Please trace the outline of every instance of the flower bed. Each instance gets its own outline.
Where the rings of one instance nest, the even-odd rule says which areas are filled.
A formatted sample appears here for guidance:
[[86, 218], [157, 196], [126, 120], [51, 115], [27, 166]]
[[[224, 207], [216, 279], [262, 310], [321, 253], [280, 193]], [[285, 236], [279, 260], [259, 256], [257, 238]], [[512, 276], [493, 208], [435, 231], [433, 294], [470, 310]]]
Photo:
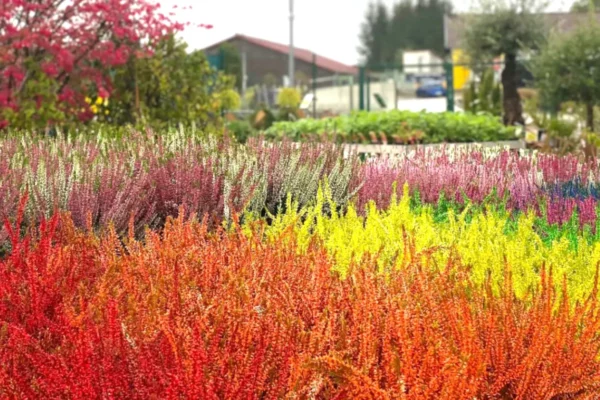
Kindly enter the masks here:
[[345, 158], [340, 148], [328, 145], [250, 142], [247, 147], [176, 132], [161, 137], [138, 135], [123, 141], [3, 139], [0, 143], [0, 207], [7, 222], [3, 231], [6, 252], [0, 263], [0, 398], [200, 398], [204, 399], [269, 398], [446, 398], [594, 398], [600, 395], [600, 308], [597, 298], [600, 234], [597, 230], [600, 168], [595, 162], [583, 163], [573, 157], [529, 155], [494, 149], [422, 149], [393, 158]]

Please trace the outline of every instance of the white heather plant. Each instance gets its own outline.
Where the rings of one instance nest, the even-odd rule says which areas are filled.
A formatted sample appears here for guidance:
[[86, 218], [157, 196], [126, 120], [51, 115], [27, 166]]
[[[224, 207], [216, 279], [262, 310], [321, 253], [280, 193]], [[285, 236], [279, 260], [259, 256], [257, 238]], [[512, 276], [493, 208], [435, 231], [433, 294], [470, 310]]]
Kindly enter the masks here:
[[[58, 211], [69, 211], [76, 226], [84, 227], [90, 220], [94, 228], [102, 228], [111, 223], [119, 234], [125, 233], [132, 217], [136, 233], [143, 233], [144, 227], [161, 228], [168, 216], [176, 216], [182, 206], [188, 215], [194, 213], [200, 218], [205, 216], [216, 223], [245, 211], [261, 214], [278, 212], [289, 194], [302, 207], [314, 201], [320, 183], [327, 180], [336, 202], [343, 206], [359, 188], [354, 182], [359, 163], [353, 158], [346, 160], [338, 147], [313, 144], [271, 143], [252, 139], [247, 146], [210, 136], [206, 138], [193, 129], [180, 129], [157, 133], [133, 131], [120, 136], [105, 132], [43, 138], [30, 134], [6, 137], [0, 140], [0, 168], [5, 172], [0, 179], [0, 202], [3, 206], [0, 217], [14, 219], [19, 198], [28, 193], [23, 227], [30, 226]], [[0, 242], [7, 238], [3, 227], [0, 231]]]

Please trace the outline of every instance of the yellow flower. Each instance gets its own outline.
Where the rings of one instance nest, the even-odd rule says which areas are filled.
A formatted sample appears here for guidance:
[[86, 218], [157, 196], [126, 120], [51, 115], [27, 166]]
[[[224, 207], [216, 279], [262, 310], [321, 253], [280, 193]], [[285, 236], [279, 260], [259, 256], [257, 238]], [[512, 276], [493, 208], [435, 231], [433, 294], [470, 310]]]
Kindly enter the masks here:
[[464, 211], [455, 212], [450, 209], [444, 219], [437, 219], [433, 205], [413, 210], [408, 186], [404, 185], [403, 195], [393, 198], [389, 207], [383, 211], [371, 203], [366, 210], [365, 215], [361, 215], [353, 205], [349, 205], [346, 213], [326, 216], [322, 209], [336, 210], [329, 189], [320, 189], [315, 204], [299, 210], [290, 200], [285, 213], [279, 214], [264, 232], [269, 240], [279, 240], [283, 232], [294, 230], [299, 252], [306, 251], [312, 243], [319, 243], [330, 256], [333, 262], [332, 269], [343, 277], [349, 276], [352, 264], [362, 265], [364, 261], [375, 257], [377, 271], [384, 273], [405, 266], [421, 254], [432, 254], [431, 265], [443, 268], [457, 256], [463, 264], [469, 266], [472, 283], [483, 285], [490, 280], [494, 293], [500, 293], [508, 268], [511, 273], [512, 284], [515, 295], [520, 298], [526, 297], [531, 290], [539, 287], [541, 280], [540, 272], [542, 268], [552, 269], [555, 283], [559, 288], [565, 276], [568, 295], [575, 301], [583, 301], [594, 289], [596, 266], [600, 259], [600, 242], [590, 243], [584, 234], [572, 238], [565, 233], [546, 244], [536, 225], [536, 214], [531, 212], [514, 216], [494, 211], [471, 210], [468, 206]]
[[108, 102], [108, 98], [107, 98], [105, 99], [104, 100], [104, 106], [107, 107], [109, 103]]
[[109, 115], [109, 110], [105, 110], [105, 115]]
[[101, 105], [103, 101], [102, 97], [98, 97], [96, 101], [96, 105]]
[[86, 96], [85, 101], [87, 104], [91, 104], [91, 100], [88, 96], [87, 98]]
[[90, 108], [93, 113], [96, 114], [98, 113], [98, 108], [95, 104], [90, 107]]

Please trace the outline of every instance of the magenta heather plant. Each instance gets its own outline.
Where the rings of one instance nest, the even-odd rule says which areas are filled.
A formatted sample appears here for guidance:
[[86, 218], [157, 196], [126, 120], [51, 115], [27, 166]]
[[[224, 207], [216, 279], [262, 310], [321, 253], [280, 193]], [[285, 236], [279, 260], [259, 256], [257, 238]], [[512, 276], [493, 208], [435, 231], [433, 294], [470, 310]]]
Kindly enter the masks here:
[[134, 226], [137, 233], [141, 233], [143, 226], [153, 224], [155, 217], [155, 203], [154, 196], [155, 188], [147, 171], [141, 167], [140, 161], [134, 161], [133, 166], [128, 165], [111, 155], [112, 162], [108, 164], [98, 164], [94, 169], [85, 171], [83, 176], [74, 184], [70, 194], [67, 209], [71, 214], [74, 223], [78, 226], [86, 226], [89, 220], [93, 227], [105, 227], [111, 222], [118, 233], [125, 233], [129, 226], [130, 219], [133, 218]]
[[575, 157], [569, 156], [562, 158], [551, 155], [528, 156], [524, 157], [517, 153], [506, 151], [489, 154], [479, 150], [461, 152], [418, 150], [412, 154], [391, 158], [380, 158], [371, 160], [364, 164], [361, 173], [364, 178], [364, 184], [358, 193], [356, 201], [361, 210], [369, 200], [374, 200], [378, 206], [386, 207], [392, 188], [392, 183], [397, 182], [399, 192], [405, 182], [413, 192], [418, 192], [422, 201], [429, 203], [436, 203], [442, 194], [446, 198], [460, 203], [466, 198], [475, 203], [483, 202], [493, 191], [499, 199], [506, 199], [508, 208], [523, 210], [536, 206], [538, 200], [546, 196], [545, 187], [581, 178], [583, 184], [596, 183], [600, 182], [600, 171], [596, 163], [581, 163]]
[[[342, 147], [325, 143], [293, 143], [288, 141], [274, 143], [252, 138], [244, 147], [226, 139], [202, 138], [191, 131], [172, 131], [159, 135], [148, 132], [132, 132], [123, 140], [102, 137], [41, 139], [32, 136], [10, 137], [0, 140], [0, 218], [14, 220], [16, 205], [25, 191], [30, 194], [25, 209], [24, 226], [33, 225], [58, 210], [70, 212], [76, 225], [82, 227], [89, 223], [97, 229], [112, 223], [119, 233], [126, 232], [131, 217], [137, 234], [146, 227], [160, 228], [168, 216], [176, 216], [180, 207], [218, 225], [236, 213], [247, 211], [259, 215], [281, 211], [290, 195], [301, 207], [314, 201], [320, 185], [326, 181], [335, 203], [342, 208], [352, 199], [360, 212], [370, 200], [382, 209], [388, 206], [395, 183], [399, 195], [405, 182], [425, 203], [436, 203], [441, 197], [461, 203], [466, 200], [477, 203], [485, 202], [493, 194], [510, 209], [524, 210], [544, 205], [552, 222], [565, 223], [572, 211], [577, 210], [581, 223], [595, 225], [597, 200], [585, 196], [572, 200], [549, 199], [547, 187], [577, 180], [582, 185], [600, 185], [600, 168], [596, 162], [583, 163], [573, 156], [525, 155], [509, 151], [492, 151], [484, 149], [456, 150], [440, 150], [422, 149], [396, 157], [376, 157], [361, 163], [356, 154], [345, 155]], [[6, 242], [7, 232], [4, 228], [0, 232], [0, 243]]]
[[573, 216], [576, 210], [580, 229], [587, 225], [590, 227], [592, 232], [596, 233], [597, 215], [597, 203], [594, 198], [590, 197], [583, 199], [579, 199], [549, 196], [543, 199], [543, 208], [539, 206], [537, 208], [538, 215], [545, 218], [549, 225], [563, 225], [569, 222]]
[[[246, 210], [257, 213], [276, 212], [290, 193], [302, 206], [314, 200], [320, 183], [327, 180], [336, 201], [342, 206], [351, 196], [354, 182], [360, 168], [356, 158], [344, 159], [340, 148], [332, 145], [295, 144], [290, 142], [276, 144], [253, 140], [248, 146], [240, 146], [227, 140], [204, 139], [187, 132], [170, 132], [160, 136], [149, 133], [132, 132], [126, 141], [99, 137], [95, 140], [84, 138], [68, 140], [62, 138], [41, 140], [32, 136], [20, 138], [5, 138], [0, 144], [2, 159], [0, 163], [0, 192], [1, 217], [10, 219], [14, 216], [18, 199], [26, 190], [30, 193], [24, 216], [24, 226], [32, 225], [60, 210], [70, 212], [76, 225], [81, 227], [90, 224], [98, 229], [112, 223], [119, 233], [125, 232], [132, 217], [136, 233], [142, 232], [145, 226], [161, 227], [168, 216], [176, 216], [180, 208], [220, 224], [223, 220]], [[1, 230], [0, 241], [6, 240], [6, 230]]]

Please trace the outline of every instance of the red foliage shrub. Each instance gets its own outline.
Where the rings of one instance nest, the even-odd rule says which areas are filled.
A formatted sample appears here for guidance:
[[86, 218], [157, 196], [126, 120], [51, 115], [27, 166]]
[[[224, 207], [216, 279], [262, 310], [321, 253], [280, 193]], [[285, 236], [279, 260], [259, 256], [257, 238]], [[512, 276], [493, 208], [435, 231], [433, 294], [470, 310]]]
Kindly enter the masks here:
[[543, 289], [525, 301], [515, 300], [510, 289], [496, 297], [488, 290], [479, 290], [468, 281], [468, 271], [453, 259], [445, 269], [432, 268], [429, 254], [415, 254], [403, 269], [382, 277], [367, 265], [354, 269], [344, 281], [331, 273], [328, 255], [314, 243], [304, 255], [293, 246], [293, 237], [282, 237], [280, 242], [263, 242], [258, 234], [250, 237], [234, 232], [209, 232], [204, 223], [184, 222], [183, 217], [168, 223], [162, 235], [148, 232], [145, 244], [134, 240], [133, 231], [123, 245], [113, 230], [98, 236], [78, 231], [67, 218], [54, 218], [40, 226], [37, 239], [22, 241], [13, 233], [13, 253], [0, 264], [0, 398], [187, 398], [220, 399], [254, 398], [547, 399], [588, 398], [600, 396], [600, 311], [595, 292], [585, 304], [571, 305], [565, 293], [554, 293], [551, 274], [543, 273]]
[[[46, 102], [58, 101], [58, 105], [66, 111], [79, 115], [81, 119], [89, 119], [91, 112], [81, 110], [85, 105], [84, 98], [92, 91], [105, 99], [111, 90], [111, 80], [107, 72], [110, 68], [125, 64], [130, 57], [138, 56], [142, 53], [138, 49], [142, 46], [143, 53], [149, 53], [154, 49], [157, 41], [166, 35], [182, 30], [184, 25], [171, 19], [171, 14], [165, 15], [157, 2], [145, 0], [77, 0], [68, 2], [51, 0], [3, 0], [0, 4], [0, 129], [9, 124], [4, 115], [7, 110], [16, 111], [27, 108], [33, 94], [27, 91], [37, 91], [37, 102], [31, 113], [42, 106], [42, 99]], [[46, 79], [52, 84], [41, 90]]]

